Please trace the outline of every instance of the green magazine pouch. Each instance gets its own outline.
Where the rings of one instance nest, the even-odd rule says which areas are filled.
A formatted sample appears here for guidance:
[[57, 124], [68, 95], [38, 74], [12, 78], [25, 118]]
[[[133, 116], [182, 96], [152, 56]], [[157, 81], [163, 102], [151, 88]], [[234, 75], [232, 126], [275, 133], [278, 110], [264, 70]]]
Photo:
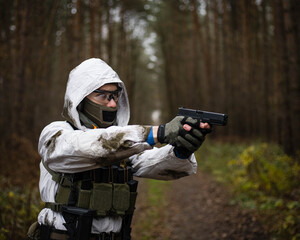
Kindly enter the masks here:
[[122, 184], [114, 183], [113, 186], [114, 186], [113, 193], [113, 208], [119, 216], [120, 215], [125, 215], [125, 211], [127, 211], [130, 205], [130, 190], [128, 185], [123, 183]]
[[90, 205], [91, 190], [79, 189], [78, 200], [78, 207], [88, 209]]
[[71, 192], [71, 188], [68, 186], [59, 185], [55, 198], [55, 202], [58, 203], [67, 204], [68, 202], [69, 197]]
[[113, 186], [111, 183], [93, 183], [93, 188], [91, 196], [90, 205], [90, 209], [93, 209], [97, 211], [97, 215], [100, 216], [106, 216], [111, 208], [112, 208]]

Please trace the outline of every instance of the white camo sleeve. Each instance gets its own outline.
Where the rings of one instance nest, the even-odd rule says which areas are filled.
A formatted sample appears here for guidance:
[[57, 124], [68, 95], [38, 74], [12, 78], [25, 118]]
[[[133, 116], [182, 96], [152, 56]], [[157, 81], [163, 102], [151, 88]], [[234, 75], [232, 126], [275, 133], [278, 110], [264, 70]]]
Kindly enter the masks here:
[[147, 150], [139, 154], [135, 155], [130, 158], [132, 165], [135, 171], [136, 171], [135, 176], [154, 179], [163, 180], [171, 180], [176, 179], [193, 174], [197, 173], [197, 163], [195, 157], [193, 153], [188, 159], [181, 159], [176, 157], [173, 151], [173, 147], [171, 145], [167, 145], [160, 148], [154, 148], [150, 150]]

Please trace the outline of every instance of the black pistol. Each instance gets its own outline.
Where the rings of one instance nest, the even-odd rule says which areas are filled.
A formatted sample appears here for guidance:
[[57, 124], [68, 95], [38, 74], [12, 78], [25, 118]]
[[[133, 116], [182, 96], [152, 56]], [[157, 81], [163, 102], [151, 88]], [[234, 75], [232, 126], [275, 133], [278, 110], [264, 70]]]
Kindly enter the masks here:
[[228, 116], [227, 114], [220, 113], [210, 112], [199, 110], [190, 109], [181, 107], [178, 110], [178, 115], [180, 116], [191, 117], [191, 118], [200, 120], [200, 122], [209, 123], [211, 126], [216, 125], [220, 126], [224, 126], [227, 124]]
[[77, 207], [71, 206], [63, 206], [62, 209], [62, 214], [65, 220], [64, 226], [65, 226], [68, 232], [70, 238], [69, 239], [79, 240], [83, 240], [90, 239], [91, 230], [93, 218], [96, 214], [96, 210], [85, 209]]

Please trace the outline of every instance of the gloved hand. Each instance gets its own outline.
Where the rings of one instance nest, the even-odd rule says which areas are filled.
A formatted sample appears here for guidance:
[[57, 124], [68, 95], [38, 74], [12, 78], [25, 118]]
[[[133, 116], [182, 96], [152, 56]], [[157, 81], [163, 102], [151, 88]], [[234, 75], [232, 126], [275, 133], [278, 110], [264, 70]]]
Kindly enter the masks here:
[[[157, 138], [160, 143], [167, 143], [175, 146], [174, 151], [177, 156], [184, 158], [188, 157], [200, 147], [204, 140], [205, 136], [207, 130], [200, 130], [200, 121], [195, 119], [183, 117], [184, 116], [177, 116], [172, 120], [168, 123], [164, 125], [160, 125], [158, 129], [158, 134]], [[190, 131], [184, 130], [184, 124], [187, 124], [192, 127]]]

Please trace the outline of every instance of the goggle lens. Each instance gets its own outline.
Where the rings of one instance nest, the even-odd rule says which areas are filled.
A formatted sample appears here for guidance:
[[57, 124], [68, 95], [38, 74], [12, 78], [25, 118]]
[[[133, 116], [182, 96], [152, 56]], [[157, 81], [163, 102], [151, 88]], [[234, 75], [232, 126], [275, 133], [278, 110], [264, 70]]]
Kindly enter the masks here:
[[107, 103], [111, 101], [112, 98], [117, 104], [122, 88], [118, 87], [119, 88], [115, 91], [99, 90], [92, 91], [98, 94], [94, 97], [99, 101], [105, 103]]

